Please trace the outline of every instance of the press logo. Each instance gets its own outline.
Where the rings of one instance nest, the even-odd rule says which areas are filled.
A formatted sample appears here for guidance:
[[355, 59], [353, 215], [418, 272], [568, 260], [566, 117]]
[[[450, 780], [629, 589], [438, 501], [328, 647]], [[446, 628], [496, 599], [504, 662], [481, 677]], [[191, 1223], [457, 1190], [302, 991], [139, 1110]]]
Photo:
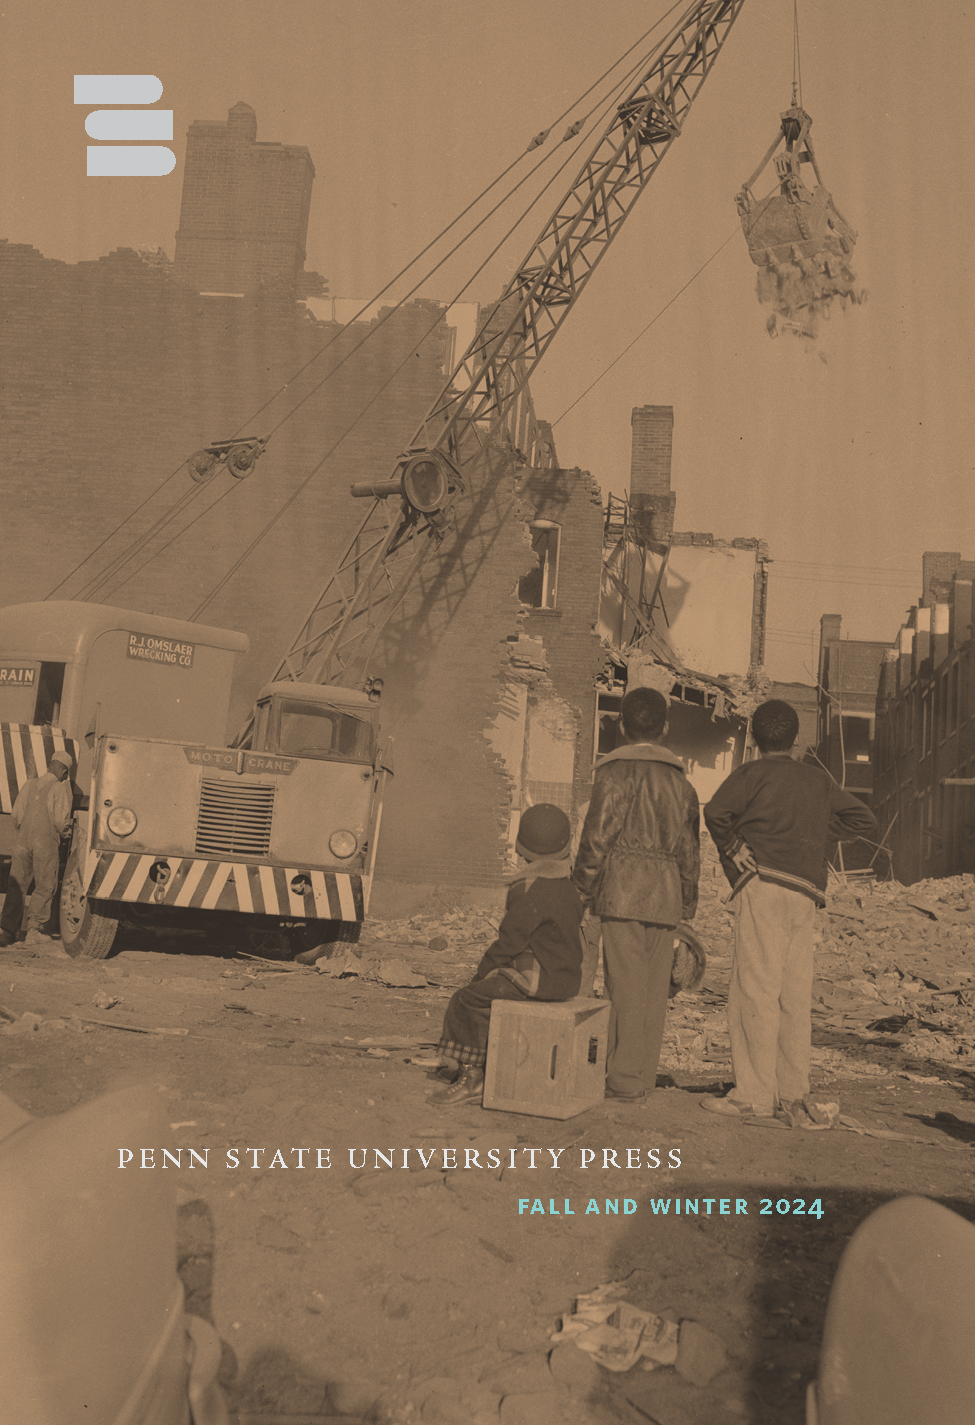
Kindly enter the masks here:
[[74, 75], [74, 105], [113, 105], [111, 109], [99, 108], [88, 115], [85, 124], [86, 135], [99, 142], [87, 147], [87, 176], [163, 176], [172, 172], [176, 161], [175, 152], [162, 144], [173, 139], [173, 111], [143, 107], [157, 103], [163, 92], [163, 84], [154, 75]]

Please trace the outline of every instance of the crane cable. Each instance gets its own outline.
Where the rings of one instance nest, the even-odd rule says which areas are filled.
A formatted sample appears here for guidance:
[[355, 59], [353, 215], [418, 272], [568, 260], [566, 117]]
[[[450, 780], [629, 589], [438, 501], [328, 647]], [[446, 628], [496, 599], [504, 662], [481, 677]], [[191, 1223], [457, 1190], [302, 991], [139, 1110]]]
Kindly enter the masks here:
[[554, 429], [603, 379], [643, 337], [678, 299], [698, 278], [740, 232], [740, 226], [736, 227], [711, 255], [641, 330], [579, 395], [551, 424]]
[[[331, 457], [364, 416], [378, 398], [389, 386], [402, 369], [413, 357], [416, 347], [412, 343], [410, 349], [388, 378], [375, 392], [365, 406], [361, 408], [347, 427], [315, 465], [274, 517], [265, 525], [230, 571], [192, 615], [194, 619], [211, 601], [230, 576], [263, 538], [322, 467]], [[562, 173], [573, 157], [571, 153], [551, 176], [480, 265], [451, 299], [448, 307], [456, 302], [522, 223], [550, 186]], [[196, 523], [232, 491], [232, 485], [215, 501], [179, 531], [168, 541], [128, 574], [116, 588], [115, 593], [149, 563], [170, 547], [172, 543]], [[296, 406], [295, 410], [315, 393], [335, 371], [364, 345], [367, 335], [330, 371], [326, 377], [307, 393]], [[524, 177], [515, 187], [477, 226], [482, 226], [537, 170], [540, 164]], [[434, 321], [421, 336], [416, 346], [421, 346], [435, 332], [442, 322], [442, 316], [438, 314]], [[447, 256], [451, 256], [467, 239], [463, 239]], [[123, 564], [135, 555], [131, 554], [122, 560]]]
[[793, 62], [792, 105], [796, 105], [798, 92], [798, 102], [800, 109], [802, 106], [802, 90], [801, 67], [798, 13], [798, 0], [793, 0], [794, 14], [793, 43]]
[[[345, 326], [356, 322], [412, 268], [476, 207], [494, 188], [506, 178], [527, 154], [544, 143], [552, 129], [570, 114], [604, 82], [678, 7], [676, 2], [653, 24], [580, 95], [556, 117], [544, 131], [533, 139], [524, 153], [519, 155], [500, 173], [393, 277], [361, 307], [357, 313], [316, 352], [261, 406], [236, 428], [230, 439], [241, 433], [344, 334]], [[159, 516], [142, 536], [137, 537], [104, 569], [90, 578], [74, 598], [96, 593], [161, 531], [204, 491], [205, 486], [199, 485], [181, 495], [170, 509]], [[189, 461], [185, 460], [173, 470], [70, 571], [45, 597], [49, 600], [87, 563], [178, 475]], [[433, 267], [426, 274], [379, 322], [370, 327], [370, 331], [345, 359], [356, 353], [403, 304], [467, 241], [474, 236], [481, 227], [507, 199], [505, 198], [485, 218], [481, 219], [455, 247]], [[267, 435], [273, 434], [300, 408], [313, 392], [309, 392]], [[555, 150], [541, 156], [532, 173], [536, 172]], [[342, 365], [344, 361], [328, 372], [330, 377]], [[520, 182], [507, 196], [512, 196], [522, 184]], [[586, 116], [586, 121], [598, 105], [594, 105]], [[182, 528], [187, 529], [198, 521], [194, 520]], [[213, 508], [214, 501], [204, 513]]]
[[[571, 412], [642, 338], [676, 301], [697, 279], [739, 233], [740, 228], [736, 227], [728, 237], [636, 336], [601, 372], [595, 379], [551, 424], [553, 429]], [[793, 67], [792, 102], [802, 104], [802, 91], [798, 12], [798, 0], [793, 0], [794, 12], [793, 43]]]
[[[244, 560], [269, 531], [315, 475], [335, 452], [378, 398], [388, 387], [403, 368], [412, 358], [415, 348], [412, 344], [410, 350], [390, 376], [377, 391], [320, 459], [282, 507], [262, 529], [229, 571], [193, 614], [193, 618], [197, 617], [215, 596]], [[532, 210], [541, 200], [546, 192], [572, 161], [578, 149], [585, 141], [584, 133], [575, 148], [572, 150], [511, 225], [492, 250], [447, 304], [448, 307], [458, 300], [504, 245], [527, 219]], [[172, 543], [213, 509], [235, 487], [231, 486], [194, 519], [184, 526], [168, 541], [128, 574], [116, 588], [115, 593], [149, 563], [169, 548]], [[644, 64], [642, 58], [617, 84], [614, 92], [604, 98], [600, 118], [605, 117], [618, 98], [618, 92]], [[540, 162], [531, 173], [525, 175], [477, 226], [481, 226], [541, 167]], [[441, 325], [442, 318], [439, 314], [432, 324], [420, 338], [418, 345], [422, 344]], [[295, 410], [317, 390], [343, 363], [339, 364], [329, 372], [327, 377], [296, 404]], [[565, 140], [577, 136], [578, 125], [573, 125], [571, 130], [565, 135]], [[368, 334], [363, 339], [343, 361], [360, 349], [368, 338]], [[594, 105], [582, 122], [588, 121], [600, 106]], [[451, 256], [463, 244], [464, 238], [447, 256]], [[554, 150], [543, 161], [553, 156]], [[448, 259], [445, 257], [438, 266]], [[476, 227], [469, 236], [474, 234]], [[123, 559], [123, 565], [128, 559]]]
[[[551, 150], [548, 154], [541, 158], [532, 170], [521, 178], [505, 195], [475, 226], [468, 235], [463, 238], [422, 278], [391, 308], [387, 312], [385, 316], [379, 319], [353, 348], [314, 386], [296, 403], [268, 433], [268, 438], [279, 430], [317, 391], [321, 389], [344, 364], [360, 351], [366, 343], [384, 323], [390, 319], [420, 288], [434, 273], [459, 251], [462, 246], [504, 206], [530, 178], [534, 176], [548, 159], [552, 157], [556, 150]], [[522, 223], [526, 221], [533, 208], [540, 200], [552, 183], [564, 170], [570, 160], [566, 159], [548, 180], [537, 195], [523, 212], [521, 216], [508, 230], [504, 237], [458, 292], [454, 296], [447, 305], [448, 308], [459, 299], [492, 258], [496, 255], [501, 245], [512, 237]], [[565, 135], [563, 142], [582, 134], [583, 127], [588, 124], [594, 114], [599, 110], [605, 115], [614, 103], [619, 92], [642, 66], [642, 63], [637, 63], [616, 83], [614, 91], [608, 96], [598, 103], [593, 105], [572, 127]], [[570, 109], [565, 111], [555, 122], [557, 124], [570, 112], [576, 108], [574, 104]], [[425, 335], [429, 336], [439, 324], [439, 318]], [[539, 138], [543, 143], [551, 129], [543, 131], [544, 137], [539, 134]], [[626, 58], [629, 51], [610, 68], [614, 68]], [[268, 407], [276, 396], [269, 399], [265, 406], [261, 407], [261, 412]], [[574, 152], [577, 152], [582, 143], [585, 136], [583, 134]], [[595, 86], [591, 86], [582, 97], [586, 98]], [[312, 361], [308, 361], [299, 374], [308, 368]], [[516, 165], [512, 164], [506, 172]], [[598, 82], [602, 83], [603, 75]], [[647, 36], [643, 36], [638, 44]], [[657, 24], [663, 22], [658, 20]], [[282, 390], [287, 388], [282, 386]]]
[[[263, 527], [230, 568], [226, 572], [203, 601], [190, 616], [190, 621], [195, 621], [212, 602], [259, 544], [295, 501], [322, 467], [332, 456], [378, 398], [388, 387], [412, 356], [412, 348], [348, 426], [300, 483], [276, 513]], [[550, 177], [539, 193], [535, 196], [459, 291], [453, 296], [452, 303], [457, 301], [527, 217], [531, 210], [574, 158], [576, 151], [572, 151]], [[439, 317], [425, 334], [420, 343], [433, 333], [441, 322]]]

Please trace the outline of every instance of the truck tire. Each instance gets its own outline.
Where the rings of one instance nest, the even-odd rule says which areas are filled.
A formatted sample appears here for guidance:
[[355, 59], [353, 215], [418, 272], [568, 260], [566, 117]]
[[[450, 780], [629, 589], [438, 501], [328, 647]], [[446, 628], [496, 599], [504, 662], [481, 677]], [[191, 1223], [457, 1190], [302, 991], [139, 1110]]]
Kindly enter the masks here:
[[334, 947], [344, 944], [353, 944], [359, 941], [362, 925], [360, 921], [328, 921], [314, 923], [289, 933], [293, 957], [300, 964], [314, 964], [318, 959], [330, 957], [338, 952]]
[[323, 937], [327, 943], [357, 943], [361, 937], [362, 921], [335, 921], [329, 923], [328, 933]]
[[110, 954], [118, 926], [118, 919], [106, 913], [101, 907], [102, 903], [89, 901], [83, 892], [79, 867], [73, 859], [69, 859], [62, 886], [60, 900], [60, 923], [62, 943], [67, 954], [73, 958], [104, 959]]

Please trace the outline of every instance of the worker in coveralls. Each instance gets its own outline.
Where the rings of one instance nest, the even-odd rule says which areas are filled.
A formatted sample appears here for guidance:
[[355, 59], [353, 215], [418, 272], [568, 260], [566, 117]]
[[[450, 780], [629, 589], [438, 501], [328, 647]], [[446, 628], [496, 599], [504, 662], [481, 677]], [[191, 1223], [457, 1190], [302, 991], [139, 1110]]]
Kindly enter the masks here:
[[12, 811], [12, 820], [18, 834], [11, 862], [7, 891], [0, 920], [0, 945], [9, 946], [19, 939], [26, 906], [30, 903], [26, 943], [50, 941], [53, 937], [41, 929], [49, 923], [52, 903], [58, 880], [60, 843], [70, 827], [72, 810], [72, 790], [68, 777], [72, 761], [70, 753], [57, 749], [49, 760], [48, 769], [43, 775], [29, 779], [20, 790]]

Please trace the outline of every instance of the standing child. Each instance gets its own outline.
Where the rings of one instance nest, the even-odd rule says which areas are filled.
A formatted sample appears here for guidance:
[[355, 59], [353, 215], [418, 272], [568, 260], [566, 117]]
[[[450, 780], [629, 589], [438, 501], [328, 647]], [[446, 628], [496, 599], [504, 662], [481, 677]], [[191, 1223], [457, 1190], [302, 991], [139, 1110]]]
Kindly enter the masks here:
[[516, 851], [528, 865], [512, 880], [497, 938], [482, 958], [471, 983], [455, 992], [446, 1009], [438, 1053], [460, 1067], [459, 1075], [451, 1085], [430, 1096], [429, 1102], [444, 1107], [480, 1101], [483, 1091], [491, 1005], [496, 1000], [562, 1001], [573, 998], [580, 988], [582, 955], [580, 928], [583, 902], [570, 881], [570, 822], [564, 811], [553, 805], [540, 804], [527, 809], [520, 820]]
[[719, 852], [735, 903], [735, 933], [728, 1016], [735, 1088], [725, 1097], [703, 1098], [704, 1110], [734, 1118], [743, 1115], [772, 1116], [778, 1107], [803, 1099], [809, 1091], [814, 916], [816, 907], [825, 905], [828, 843], [871, 832], [876, 820], [864, 804], [838, 786], [824, 769], [794, 760], [792, 750], [800, 727], [797, 712], [783, 700], [762, 703], [753, 714], [752, 732], [762, 757], [735, 768], [704, 809], [705, 822]]
[[660, 691], [643, 687], [629, 690], [621, 701], [620, 718], [623, 745], [599, 759], [573, 874], [574, 883], [601, 923], [605, 981], [611, 1003], [605, 1095], [609, 1098], [640, 1101], [654, 1090], [663, 1041], [677, 925], [694, 917], [698, 898], [700, 805], [679, 757], [661, 744], [668, 731], [668, 701]]

